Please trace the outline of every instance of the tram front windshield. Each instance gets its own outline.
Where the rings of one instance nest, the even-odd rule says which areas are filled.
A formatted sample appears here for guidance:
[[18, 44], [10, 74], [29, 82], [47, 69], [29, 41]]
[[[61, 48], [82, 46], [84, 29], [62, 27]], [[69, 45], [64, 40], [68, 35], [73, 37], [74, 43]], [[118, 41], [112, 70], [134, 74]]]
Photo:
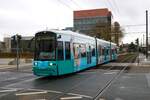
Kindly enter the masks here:
[[51, 60], [55, 60], [55, 53], [56, 55], [55, 50], [55, 37], [53, 36], [38, 36], [37, 38], [36, 36], [35, 49], [35, 60], [43, 60], [41, 61], [48, 60], [48, 61]]

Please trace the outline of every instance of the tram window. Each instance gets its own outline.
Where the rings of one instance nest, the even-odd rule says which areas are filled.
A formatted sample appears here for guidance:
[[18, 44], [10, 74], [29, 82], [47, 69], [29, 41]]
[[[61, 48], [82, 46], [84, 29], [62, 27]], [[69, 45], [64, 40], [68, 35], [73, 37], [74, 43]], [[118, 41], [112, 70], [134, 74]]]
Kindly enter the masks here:
[[107, 49], [107, 55], [109, 55], [109, 49]]
[[57, 47], [58, 51], [57, 49], [58, 55], [58, 60], [63, 60], [64, 59], [63, 46], [63, 42], [62, 41], [58, 41]]
[[103, 48], [102, 50], [102, 54], [103, 56], [105, 52], [105, 48]]
[[92, 51], [92, 56], [95, 56], [95, 48], [93, 48]]
[[81, 57], [86, 57], [86, 47], [83, 43], [80, 48], [81, 48]]
[[114, 54], [114, 50], [112, 48], [111, 50], [111, 54]]
[[80, 58], [79, 57], [78, 48], [78, 44], [73, 44], [74, 57], [76, 59]]
[[115, 53], [117, 54], [117, 49], [115, 49]]
[[70, 52], [70, 43], [69, 42], [65, 42], [65, 55], [66, 59], [70, 59], [71, 58], [70, 55], [71, 57]]

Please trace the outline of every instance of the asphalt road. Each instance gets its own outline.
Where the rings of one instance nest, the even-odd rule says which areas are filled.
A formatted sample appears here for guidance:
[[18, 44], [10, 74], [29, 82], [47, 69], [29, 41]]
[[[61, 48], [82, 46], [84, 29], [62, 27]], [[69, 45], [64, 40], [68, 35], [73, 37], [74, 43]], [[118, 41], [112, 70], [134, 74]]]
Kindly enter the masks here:
[[115, 77], [120, 72], [120, 68], [116, 69], [111, 67], [107, 67], [106, 69], [96, 68], [90, 69], [77, 73], [69, 75], [58, 77], [38, 77], [33, 75], [31, 71], [31, 66], [26, 66], [28, 67], [23, 68], [18, 71], [15, 70], [17, 69], [6, 69], [0, 70], [0, 100], [93, 100], [93, 98], [99, 93], [97, 92], [103, 91], [101, 95], [99, 99], [100, 100], [149, 100], [150, 96], [150, 75], [148, 72], [144, 73], [138, 73], [126, 71], [123, 73], [114, 81], [110, 85], [106, 90], [103, 90], [107, 83]]

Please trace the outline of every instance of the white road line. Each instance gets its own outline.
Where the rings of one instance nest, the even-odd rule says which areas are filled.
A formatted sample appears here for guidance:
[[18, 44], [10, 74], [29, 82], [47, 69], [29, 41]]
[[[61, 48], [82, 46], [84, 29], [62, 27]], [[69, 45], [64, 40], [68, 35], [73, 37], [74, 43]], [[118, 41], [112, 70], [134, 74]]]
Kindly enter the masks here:
[[106, 74], [115, 74], [117, 72], [109, 72], [107, 73], [103, 73]]
[[47, 91], [44, 91], [40, 92], [34, 92], [22, 93], [17, 93], [16, 96], [22, 96], [31, 95], [42, 94], [49, 93]]
[[17, 89], [13, 89], [11, 90], [1, 90], [0, 93], [7, 92], [12, 92], [17, 91]]
[[1, 69], [13, 68], [17, 68], [12, 66], [11, 66], [9, 67], [4, 67], [0, 68]]
[[[16, 65], [12, 66], [13, 65], [7, 66], [8, 65], [5, 66], [4, 64], [4, 67], [0, 67], [0, 69], [4, 69], [11, 68], [16, 68]], [[28, 66], [33, 66], [31, 65], [26, 65], [22, 66], [18, 66], [22, 68]]]
[[45, 99], [35, 99], [38, 100], [47, 100]]
[[93, 97], [85, 95], [78, 94], [72, 93], [67, 93], [68, 95], [72, 95], [79, 96], [92, 99]]
[[59, 91], [48, 90], [48, 92], [57, 93], [64, 93]]
[[150, 87], [150, 73], [149, 73], [145, 75], [147, 79], [148, 87]]
[[51, 90], [47, 90], [37, 89], [27, 89], [30, 90], [41, 91], [45, 91], [53, 93], [59, 93], [57, 94], [63, 93], [63, 92]]
[[71, 100], [78, 99], [82, 99], [82, 97], [78, 96], [74, 96], [76, 97], [63, 97], [59, 99], [62, 100], [70, 100], [73, 99]]
[[7, 87], [14, 86], [21, 83], [29, 82], [40, 78], [41, 77], [36, 77], [38, 78], [33, 78], [19, 82], [8, 85], [4, 86]]

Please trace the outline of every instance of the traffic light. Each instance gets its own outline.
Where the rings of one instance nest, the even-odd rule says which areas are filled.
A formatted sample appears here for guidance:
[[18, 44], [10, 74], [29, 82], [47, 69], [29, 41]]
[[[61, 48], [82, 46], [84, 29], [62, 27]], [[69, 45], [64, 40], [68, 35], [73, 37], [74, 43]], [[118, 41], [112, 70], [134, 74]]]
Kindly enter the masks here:
[[11, 37], [13, 41], [21, 40], [22, 38], [22, 36], [17, 34]]
[[139, 39], [137, 38], [135, 42], [136, 42], [137, 45], [139, 45]]
[[17, 34], [16, 37], [18, 41], [19, 43], [22, 38], [22, 36]]
[[18, 43], [18, 41], [19, 43], [22, 38], [22, 36], [17, 34], [15, 36], [14, 34], [11, 38], [16, 45]]

